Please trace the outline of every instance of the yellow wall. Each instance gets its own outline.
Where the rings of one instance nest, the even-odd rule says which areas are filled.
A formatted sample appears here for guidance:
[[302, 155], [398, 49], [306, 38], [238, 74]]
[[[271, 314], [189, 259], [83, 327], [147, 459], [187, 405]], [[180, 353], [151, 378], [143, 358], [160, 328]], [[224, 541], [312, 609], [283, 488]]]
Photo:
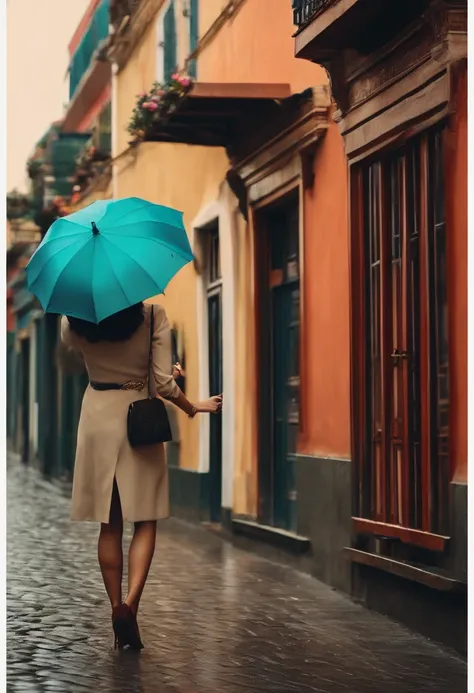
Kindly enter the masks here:
[[[163, 0], [157, 0], [157, 11], [140, 41], [134, 50], [127, 63], [117, 76], [117, 119], [115, 124], [118, 134], [117, 148], [119, 153], [127, 147], [131, 137], [127, 131], [127, 127], [139, 93], [149, 90], [157, 79], [157, 30], [156, 25], [160, 10], [163, 4]], [[179, 66], [183, 66], [189, 53], [189, 21], [183, 16], [182, 7], [183, 0], [175, 0], [175, 19], [177, 31], [177, 57]]]
[[[203, 205], [215, 199], [218, 194], [218, 188], [227, 168], [225, 153], [220, 150], [163, 143], [142, 143], [117, 160], [115, 166], [116, 182], [115, 197], [138, 196], [157, 203], [173, 207], [184, 212], [184, 223], [190, 233], [193, 220]], [[189, 264], [172, 281], [166, 291], [166, 295], [156, 297], [152, 300], [165, 306], [170, 322], [183, 334], [186, 360], [186, 395], [195, 402], [198, 397], [198, 361], [196, 311], [196, 276], [194, 266]], [[117, 76], [117, 106], [118, 152], [123, 152], [127, 149], [130, 136], [126, 130], [138, 93], [148, 90], [156, 79], [156, 54], [157, 46], [156, 15], [126, 65]], [[199, 429], [196, 421], [191, 421], [180, 411], [178, 417], [181, 443], [180, 464], [185, 467], [196, 468], [198, 464], [198, 439]], [[189, 42], [188, 24], [183, 16], [178, 2], [176, 8], [176, 21], [178, 36], [178, 62], [183, 65], [188, 52]]]
[[135, 49], [127, 64], [120, 72], [117, 77], [117, 112], [114, 126], [117, 130], [117, 152], [119, 153], [126, 149], [131, 138], [127, 131], [127, 127], [139, 93], [149, 90], [156, 79], [156, 30], [155, 23], [151, 22], [149, 27], [139, 44]]
[[[199, 210], [218, 196], [218, 186], [226, 171], [226, 160], [223, 151], [183, 145], [174, 145], [163, 143], [143, 143], [129, 156], [125, 156], [117, 163], [117, 197], [140, 196], [150, 201], [173, 207], [184, 212], [185, 227], [191, 231], [193, 221]], [[171, 282], [164, 295], [156, 297], [153, 301], [162, 304], [166, 309], [171, 325], [176, 327], [183, 334], [186, 360], [186, 394], [192, 402], [198, 400], [198, 348], [196, 314], [197, 299], [196, 292], [196, 275], [194, 267], [191, 263], [183, 269]], [[178, 415], [181, 445], [180, 466], [191, 468], [198, 468], [199, 430], [196, 420], [191, 421], [180, 411]]]

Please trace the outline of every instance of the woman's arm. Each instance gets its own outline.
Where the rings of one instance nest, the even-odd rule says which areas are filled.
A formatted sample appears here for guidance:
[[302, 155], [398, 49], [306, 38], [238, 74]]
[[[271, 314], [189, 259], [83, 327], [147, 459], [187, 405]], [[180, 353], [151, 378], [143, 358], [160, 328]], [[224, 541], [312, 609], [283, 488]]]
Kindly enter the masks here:
[[222, 396], [220, 395], [212, 397], [209, 399], [202, 402], [199, 402], [194, 405], [190, 402], [178, 387], [178, 392], [174, 396], [167, 398], [170, 401], [176, 406], [185, 412], [189, 417], [193, 418], [196, 413], [218, 413], [222, 408]]
[[160, 306], [154, 306], [154, 330], [152, 348], [152, 369], [157, 392], [160, 396], [169, 401], [186, 413], [189, 417], [194, 417], [196, 413], [217, 413], [222, 407], [222, 396], [213, 397], [208, 400], [194, 404], [190, 402], [175, 382], [173, 375], [169, 373], [169, 364], [171, 360], [171, 335], [169, 323], [164, 309]]

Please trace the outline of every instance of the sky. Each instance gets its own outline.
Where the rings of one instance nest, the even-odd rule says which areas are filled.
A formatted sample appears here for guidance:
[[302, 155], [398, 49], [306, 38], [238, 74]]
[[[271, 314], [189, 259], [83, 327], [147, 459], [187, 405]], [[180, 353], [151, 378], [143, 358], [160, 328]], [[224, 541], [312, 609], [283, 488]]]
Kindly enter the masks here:
[[68, 82], [66, 73], [68, 65], [67, 46], [88, 5], [90, 0], [8, 0], [7, 5], [7, 191], [16, 188], [23, 191], [27, 190], [26, 162], [35, 144], [47, 130], [50, 123], [62, 117], [68, 98]]

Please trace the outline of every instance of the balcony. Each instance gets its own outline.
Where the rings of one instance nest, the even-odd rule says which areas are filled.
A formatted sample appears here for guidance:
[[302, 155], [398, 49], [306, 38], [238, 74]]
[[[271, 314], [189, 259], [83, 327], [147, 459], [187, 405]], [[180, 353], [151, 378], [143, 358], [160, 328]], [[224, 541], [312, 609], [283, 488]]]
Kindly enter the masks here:
[[377, 51], [388, 43], [416, 19], [420, 17], [427, 8], [431, 0], [332, 0], [293, 0], [294, 22], [297, 28], [295, 36], [295, 53], [296, 57], [310, 60], [317, 63], [326, 64], [345, 50], [355, 51], [359, 56], [366, 56]]
[[337, 0], [293, 0], [293, 12], [294, 24], [300, 28], [313, 20], [316, 16], [318, 14], [331, 4]]
[[51, 182], [51, 194], [55, 196], [69, 197], [72, 192], [77, 157], [90, 137], [90, 133], [74, 133], [68, 134], [60, 133], [57, 139], [52, 143], [51, 152], [51, 161], [53, 172], [53, 178]]
[[22, 194], [15, 190], [14, 190], [6, 195], [7, 220], [14, 220], [24, 218], [28, 213], [30, 208], [30, 201], [27, 195]]
[[70, 67], [70, 79], [69, 94], [70, 100], [72, 100], [85, 76], [90, 69], [91, 65], [107, 42], [109, 30], [109, 0], [101, 0], [94, 13], [90, 21], [89, 25], [72, 57]]

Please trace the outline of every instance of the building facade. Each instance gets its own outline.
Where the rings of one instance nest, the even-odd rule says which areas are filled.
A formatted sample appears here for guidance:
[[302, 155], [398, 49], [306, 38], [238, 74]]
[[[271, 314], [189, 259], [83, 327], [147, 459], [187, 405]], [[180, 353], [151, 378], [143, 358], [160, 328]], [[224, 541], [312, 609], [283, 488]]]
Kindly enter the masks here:
[[[223, 392], [223, 415], [190, 419], [170, 405], [173, 441], [167, 445], [172, 514], [194, 521], [216, 524], [258, 547], [273, 543], [319, 579], [461, 651], [465, 650], [467, 458], [467, 367], [466, 6], [461, 1], [421, 0], [403, 5], [362, 0], [297, 0], [272, 6], [269, 32], [269, 8], [258, 0], [93, 0], [70, 44], [71, 99], [63, 121], [54, 125], [54, 141], [82, 142], [76, 150], [37, 176], [39, 154], [30, 163], [38, 196], [61, 178], [71, 212], [99, 199], [135, 196], [182, 210], [196, 261], [180, 271], [163, 294], [150, 300], [164, 304], [172, 327], [173, 361], [180, 360], [186, 373], [179, 385], [193, 402]], [[34, 436], [23, 457], [37, 455], [46, 471], [71, 478], [81, 396], [87, 381], [83, 366], [59, 353], [58, 318], [35, 313], [34, 350], [23, 349], [24, 372], [17, 386], [30, 396], [29, 417], [21, 425]], [[54, 219], [50, 207], [39, 225], [47, 228]]]
[[350, 188], [351, 360], [352, 500], [351, 541], [345, 551], [352, 564], [352, 591], [371, 605], [461, 650], [466, 650], [467, 418], [467, 2], [426, 0], [410, 3], [321, 0], [293, 0], [296, 56], [327, 66], [338, 107], [336, 115], [348, 160]]
[[[36, 145], [27, 165], [31, 186], [26, 213], [21, 220], [23, 226], [28, 215], [33, 216], [39, 236], [44, 236], [52, 223], [59, 217], [77, 210], [95, 200], [110, 197], [111, 177], [110, 159], [111, 149], [111, 69], [106, 57], [108, 38], [109, 0], [92, 0], [69, 45], [70, 63], [69, 69], [70, 97], [63, 119], [54, 123]], [[13, 310], [17, 318], [10, 340], [13, 357], [9, 385], [10, 438], [24, 462], [35, 461], [45, 473], [68, 480], [72, 479], [76, 433], [82, 396], [88, 381], [83, 365], [64, 353], [60, 346], [58, 316], [44, 314], [34, 296], [27, 291], [25, 266], [35, 246], [29, 244], [20, 262], [21, 268], [9, 285]]]
[[[339, 550], [350, 538], [350, 515], [339, 517], [340, 504], [350, 501], [349, 483], [340, 487], [337, 480], [350, 477], [349, 288], [347, 214], [347, 172], [341, 135], [331, 115], [333, 110], [327, 76], [323, 68], [295, 60], [291, 35], [278, 44], [265, 28], [268, 10], [257, 0], [227, 3], [147, 2], [136, 3], [131, 14], [127, 3], [113, 2], [111, 55], [115, 63], [113, 83], [114, 196], [138, 195], [182, 209], [196, 260], [173, 280], [162, 300], [177, 334], [177, 357], [185, 356], [186, 392], [193, 401], [223, 391], [225, 404], [222, 418], [188, 420], [176, 413], [176, 440], [169, 447], [173, 512], [184, 517], [221, 523], [236, 533], [260, 537], [267, 542], [286, 542], [289, 551], [312, 553], [311, 571], [337, 587], [350, 589], [350, 565]], [[156, 118], [136, 140], [126, 131], [140, 92], [148, 91], [154, 81], [165, 82], [170, 70], [192, 68], [194, 83], [165, 119]], [[271, 14], [281, 37], [291, 24], [291, 8], [282, 4]], [[198, 24], [198, 40], [193, 46], [191, 26]], [[328, 533], [320, 532], [324, 521]]]

